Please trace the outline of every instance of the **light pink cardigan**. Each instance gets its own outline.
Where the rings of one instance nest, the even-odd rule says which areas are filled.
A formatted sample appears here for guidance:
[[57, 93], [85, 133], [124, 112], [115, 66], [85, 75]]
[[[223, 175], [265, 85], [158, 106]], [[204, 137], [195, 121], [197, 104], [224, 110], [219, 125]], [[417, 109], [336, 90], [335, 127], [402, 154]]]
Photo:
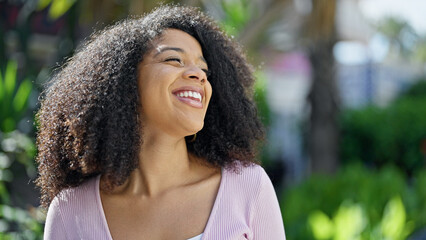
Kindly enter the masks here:
[[[202, 237], [203, 240], [234, 240], [245, 239], [268, 240], [285, 240], [285, 235], [281, 213], [274, 189], [268, 176], [260, 166], [254, 166], [240, 169], [239, 174], [222, 169], [222, 177], [217, 196]], [[44, 239], [55, 240], [70, 239], [101, 239], [112, 240], [102, 206], [99, 191], [99, 175], [78, 187], [62, 191], [52, 202], [48, 211], [45, 228]]]

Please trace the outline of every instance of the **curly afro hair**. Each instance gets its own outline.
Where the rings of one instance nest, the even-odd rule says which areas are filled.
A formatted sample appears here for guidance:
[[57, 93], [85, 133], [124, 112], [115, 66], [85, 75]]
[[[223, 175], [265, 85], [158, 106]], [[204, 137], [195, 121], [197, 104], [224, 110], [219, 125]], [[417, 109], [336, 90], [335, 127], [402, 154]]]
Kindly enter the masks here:
[[257, 110], [252, 98], [254, 77], [251, 68], [237, 44], [225, 35], [213, 21], [196, 8], [169, 5], [159, 7], [149, 14], [139, 19], [128, 19], [118, 23], [95, 35], [54, 75], [41, 98], [41, 108], [37, 114], [38, 128], [37, 144], [38, 148], [37, 160], [39, 173], [36, 183], [41, 189], [41, 205], [47, 207], [56, 195], [63, 189], [80, 185], [87, 179], [100, 174], [105, 175], [108, 189], [123, 184], [130, 174], [138, 165], [138, 154], [141, 144], [141, 129], [138, 117], [138, 110], [140, 103], [137, 86], [137, 67], [147, 52], [151, 50], [151, 43], [169, 28], [181, 30], [189, 34], [199, 41], [210, 72], [209, 80], [212, 86], [213, 94], [206, 114], [204, 127], [197, 135], [196, 142], [186, 141], [189, 152], [204, 159], [213, 166], [236, 170], [237, 164], [249, 165], [255, 162], [256, 143], [264, 137], [264, 129], [257, 115]]

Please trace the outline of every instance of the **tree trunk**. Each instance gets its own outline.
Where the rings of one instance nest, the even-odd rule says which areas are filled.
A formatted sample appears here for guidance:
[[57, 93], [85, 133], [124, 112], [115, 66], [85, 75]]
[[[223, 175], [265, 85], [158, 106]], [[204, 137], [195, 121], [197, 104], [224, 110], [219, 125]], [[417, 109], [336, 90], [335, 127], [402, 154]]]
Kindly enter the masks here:
[[335, 16], [336, 0], [317, 0], [313, 2], [313, 6], [310, 20], [308, 23], [308, 37], [310, 38], [309, 55], [312, 67], [312, 71], [313, 83], [308, 98], [311, 108], [309, 136], [308, 137], [309, 152], [312, 172], [333, 173], [337, 170], [339, 164], [338, 157], [339, 132], [338, 125], [338, 113], [339, 109], [338, 92], [336, 85], [336, 81], [334, 65], [333, 48], [336, 41], [334, 18]]

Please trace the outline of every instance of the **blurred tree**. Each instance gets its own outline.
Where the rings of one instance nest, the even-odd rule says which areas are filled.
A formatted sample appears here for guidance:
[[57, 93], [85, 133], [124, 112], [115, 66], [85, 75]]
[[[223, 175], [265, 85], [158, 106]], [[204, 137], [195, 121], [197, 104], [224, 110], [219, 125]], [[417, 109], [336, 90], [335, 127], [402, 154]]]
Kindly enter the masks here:
[[236, 38], [238, 42], [244, 46], [244, 50], [248, 51], [248, 55], [251, 57], [252, 64], [260, 64], [263, 59], [257, 57], [256, 55], [269, 39], [273, 37], [268, 30], [271, 26], [281, 20], [283, 11], [293, 1], [287, 0], [269, 0], [265, 1], [241, 0], [201, 0], [202, 5], [207, 13], [220, 22], [224, 30], [231, 36]]
[[380, 32], [388, 38], [390, 42], [390, 53], [397, 57], [403, 56], [401, 57], [409, 58], [414, 52], [414, 46], [418, 39], [418, 35], [410, 24], [406, 21], [402, 19], [390, 16], [385, 18], [381, 21], [379, 23], [377, 27], [378, 31]]
[[308, 137], [309, 153], [311, 161], [311, 168], [313, 172], [320, 172], [331, 173], [336, 171], [338, 167], [338, 141], [339, 137], [338, 122], [338, 113], [339, 109], [338, 92], [335, 81], [334, 59], [333, 54], [333, 47], [336, 41], [335, 19], [336, 5], [336, 0], [316, 0], [312, 2], [312, 10], [307, 22], [305, 29], [308, 40], [308, 52], [312, 67], [313, 81], [308, 98], [311, 107], [310, 120], [310, 127]]
[[[262, 7], [254, 7], [258, 14], [251, 14], [244, 28], [241, 29], [238, 39], [247, 49], [257, 49], [261, 48], [266, 41], [265, 37], [268, 38], [273, 36], [264, 36], [268, 27], [272, 25], [279, 20], [281, 20], [283, 11], [290, 5], [291, 1], [289, 0], [273, 0], [269, 1], [257, 1], [262, 4]], [[262, 11], [258, 10], [262, 9]]]
[[[419, 63], [424, 65], [426, 62], [426, 35], [421, 35], [406, 21], [396, 17], [390, 16], [385, 18], [377, 24], [377, 28], [379, 32], [383, 34], [390, 42], [390, 46], [389, 57], [396, 59], [400, 59], [412, 61], [414, 63]], [[426, 67], [422, 73], [426, 74]]]

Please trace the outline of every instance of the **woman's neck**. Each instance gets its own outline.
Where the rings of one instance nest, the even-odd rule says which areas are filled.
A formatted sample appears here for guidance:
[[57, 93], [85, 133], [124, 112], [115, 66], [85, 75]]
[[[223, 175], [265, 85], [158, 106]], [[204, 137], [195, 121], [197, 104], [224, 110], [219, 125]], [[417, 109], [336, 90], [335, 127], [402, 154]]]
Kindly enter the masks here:
[[184, 138], [175, 138], [165, 134], [154, 134], [144, 133], [143, 141], [139, 153], [139, 163], [138, 168], [133, 171], [128, 180], [126, 188], [129, 193], [138, 195], [153, 196], [158, 194], [171, 188], [183, 185], [191, 181], [191, 174], [194, 161], [192, 161], [188, 153], [186, 143]]

